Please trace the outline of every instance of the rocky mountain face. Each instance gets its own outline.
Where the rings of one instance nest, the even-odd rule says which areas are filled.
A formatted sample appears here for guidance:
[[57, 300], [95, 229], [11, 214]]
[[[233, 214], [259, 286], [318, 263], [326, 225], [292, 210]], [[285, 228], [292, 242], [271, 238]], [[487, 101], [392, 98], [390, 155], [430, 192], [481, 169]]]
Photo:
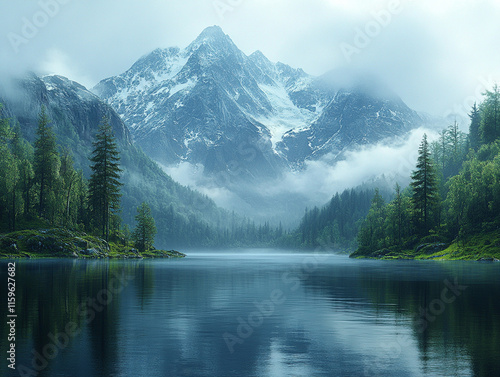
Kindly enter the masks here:
[[4, 115], [8, 118], [13, 118], [19, 121], [24, 135], [30, 142], [34, 141], [40, 111], [42, 104], [46, 107], [61, 146], [74, 152], [77, 165], [87, 170], [87, 155], [90, 150], [92, 139], [103, 116], [107, 117], [122, 148], [130, 148], [132, 144], [131, 134], [121, 118], [111, 107], [81, 85], [62, 76], [51, 76], [39, 77], [31, 72], [21, 79], [14, 79], [7, 85], [0, 85], [0, 101], [4, 106]]
[[358, 145], [373, 143], [389, 137], [400, 136], [422, 123], [422, 119], [395, 96], [381, 96], [362, 86], [341, 86], [331, 83], [326, 77], [314, 77], [282, 63], [271, 63], [259, 50], [247, 57], [219, 27], [214, 26], [204, 30], [198, 38], [186, 48], [158, 49], [141, 58], [126, 73], [103, 80], [92, 90], [113, 107], [129, 127], [134, 138], [150, 157], [164, 164], [169, 165], [185, 161], [203, 166], [207, 175], [230, 173], [247, 179], [251, 177], [276, 177], [285, 169], [302, 167], [305, 161], [332, 154], [334, 158], [341, 158], [343, 152]]
[[361, 89], [343, 89], [338, 90], [322, 111], [321, 115], [307, 128], [298, 130], [290, 130], [284, 134], [282, 140], [278, 143], [277, 148], [287, 159], [291, 163], [299, 165], [304, 161], [310, 159], [318, 159], [330, 153], [334, 159], [341, 158], [343, 152], [363, 145], [372, 144], [382, 140], [402, 136], [416, 126], [420, 125], [424, 122], [419, 115], [407, 107], [399, 98], [385, 99], [372, 94], [368, 94]]
[[156, 240], [158, 246], [163, 247], [194, 246], [200, 239], [199, 234], [213, 229], [212, 224], [224, 225], [224, 212], [219, 209], [212, 200], [175, 182], [134, 144], [128, 128], [111, 106], [79, 84], [60, 76], [52, 76], [38, 77], [32, 73], [21, 79], [14, 79], [10, 82], [0, 82], [0, 101], [3, 105], [1, 117], [11, 118], [11, 124], [18, 120], [24, 136], [30, 141], [34, 141], [41, 105], [45, 106], [60, 147], [68, 149], [73, 155], [76, 167], [83, 170], [88, 177], [90, 172], [88, 159], [92, 150], [92, 140], [103, 117], [107, 117], [113, 129], [120, 150], [123, 186], [122, 191], [122, 218], [129, 226], [134, 226], [137, 206], [144, 201], [150, 204], [158, 227], [161, 231]]

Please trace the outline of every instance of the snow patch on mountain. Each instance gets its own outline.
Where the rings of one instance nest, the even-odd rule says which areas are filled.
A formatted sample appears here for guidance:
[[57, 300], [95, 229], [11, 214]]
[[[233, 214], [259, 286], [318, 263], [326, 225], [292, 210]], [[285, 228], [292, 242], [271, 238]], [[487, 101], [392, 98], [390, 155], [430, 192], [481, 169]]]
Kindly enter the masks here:
[[168, 98], [172, 97], [175, 94], [182, 91], [188, 91], [194, 87], [196, 85], [197, 81], [197, 77], [190, 79], [186, 82], [177, 84], [172, 87], [169, 92]]
[[237, 177], [277, 176], [286, 168], [301, 169], [307, 160], [317, 159], [328, 153], [338, 156], [347, 149], [359, 145], [374, 143], [384, 138], [400, 135], [419, 125], [420, 117], [395, 96], [390, 99], [372, 95], [372, 87], [365, 88], [334, 86], [327, 77], [314, 77], [280, 62], [272, 63], [259, 50], [247, 57], [219, 27], [210, 27], [203, 31], [197, 39], [184, 49], [175, 48], [157, 49], [139, 59], [131, 68], [121, 75], [103, 80], [92, 90], [115, 108], [122, 118], [130, 127], [135, 139], [151, 157], [165, 164], [175, 164], [181, 161], [204, 165], [210, 174], [226, 173]]
[[282, 138], [285, 133], [292, 130], [303, 129], [312, 123], [312, 121], [318, 117], [319, 113], [299, 108], [293, 103], [287, 91], [282, 83], [275, 83], [275, 85], [260, 84], [259, 87], [265, 94], [273, 107], [273, 111], [267, 115], [255, 116], [254, 119], [265, 126], [271, 132], [271, 141], [274, 147]]
[[178, 75], [187, 62], [189, 57], [187, 56], [180, 56], [180, 54], [172, 57], [165, 61], [166, 70], [159, 72], [153, 72], [154, 82], [164, 82], [172, 79]]

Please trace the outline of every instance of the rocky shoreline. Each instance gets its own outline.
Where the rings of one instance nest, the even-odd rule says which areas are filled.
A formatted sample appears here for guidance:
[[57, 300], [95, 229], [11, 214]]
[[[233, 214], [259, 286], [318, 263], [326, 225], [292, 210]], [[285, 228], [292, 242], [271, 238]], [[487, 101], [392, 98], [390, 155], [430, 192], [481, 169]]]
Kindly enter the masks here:
[[174, 250], [168, 251], [155, 249], [142, 253], [132, 247], [118, 243], [108, 242], [98, 237], [92, 236], [80, 231], [74, 231], [62, 228], [55, 228], [53, 229], [25, 230], [14, 232], [8, 234], [0, 235], [0, 258], [57, 258], [102, 259], [114, 258], [129, 259], [156, 258], [182, 258], [186, 255]]

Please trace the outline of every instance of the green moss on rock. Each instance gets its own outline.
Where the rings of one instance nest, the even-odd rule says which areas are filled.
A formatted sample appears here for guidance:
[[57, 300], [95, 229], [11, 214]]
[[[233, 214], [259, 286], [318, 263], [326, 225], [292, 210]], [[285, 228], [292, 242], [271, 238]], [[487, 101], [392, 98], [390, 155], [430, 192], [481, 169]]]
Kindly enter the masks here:
[[25, 230], [14, 232], [0, 236], [0, 257], [7, 258], [21, 258], [44, 257], [69, 258], [123, 258], [184, 257], [184, 254], [174, 251], [152, 250], [146, 253], [141, 254], [136, 250], [129, 247], [107, 242], [101, 238], [89, 235], [83, 232], [69, 230], [62, 228], [52, 228], [54, 229]]

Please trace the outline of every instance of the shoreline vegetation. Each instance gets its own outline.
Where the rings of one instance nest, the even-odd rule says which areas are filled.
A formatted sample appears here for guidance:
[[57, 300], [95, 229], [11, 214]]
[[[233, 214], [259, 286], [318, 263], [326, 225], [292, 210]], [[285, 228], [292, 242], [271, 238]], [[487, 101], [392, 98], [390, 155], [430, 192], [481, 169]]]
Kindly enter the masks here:
[[481, 233], [474, 235], [463, 241], [455, 241], [451, 243], [440, 242], [440, 240], [423, 240], [417, 243], [415, 247], [411, 249], [404, 249], [400, 250], [392, 248], [385, 248], [369, 252], [358, 250], [348, 256], [351, 258], [358, 259], [404, 260], [418, 260], [459, 261], [500, 262], [500, 231]]
[[168, 251], [154, 249], [154, 241], [157, 230], [149, 205], [144, 202], [137, 208], [136, 226], [132, 233], [119, 215], [122, 183], [121, 177], [124, 170], [120, 167], [120, 152], [111, 126], [106, 116], [103, 117], [93, 141], [93, 151], [89, 159], [91, 174], [89, 179], [84, 178], [82, 171], [75, 171], [70, 151], [58, 146], [44, 105], [39, 115], [35, 141], [33, 146], [22, 137], [19, 123], [12, 130], [9, 119], [0, 119], [0, 258], [79, 258], [94, 259], [115, 258], [132, 259], [153, 258], [182, 258], [184, 254], [174, 250]]
[[[197, 234], [196, 239], [203, 239], [212, 246], [229, 246], [233, 243], [251, 247], [261, 243], [276, 246], [313, 248], [325, 244], [358, 248], [350, 258], [457, 260], [496, 261], [500, 259], [500, 89], [496, 84], [491, 92], [486, 90], [484, 102], [471, 108], [469, 134], [462, 132], [456, 122], [440, 132], [436, 140], [429, 142], [425, 133], [419, 148], [416, 168], [412, 173], [410, 186], [402, 187], [396, 182], [393, 193], [385, 195], [377, 188], [372, 199], [370, 191], [360, 187], [337, 194], [321, 209], [306, 210], [298, 228], [288, 232], [280, 225], [274, 230], [268, 222], [258, 227], [249, 220], [236, 227], [233, 219], [233, 227], [218, 234], [211, 233], [209, 225]], [[93, 138], [89, 161], [90, 177], [86, 178], [81, 170], [75, 170], [71, 151], [58, 145], [46, 109], [42, 105], [33, 145], [24, 139], [18, 122], [0, 118], [0, 257], [144, 258], [185, 256], [180, 252], [156, 250], [153, 243], [158, 230], [149, 203], [137, 201], [136, 225], [133, 232], [121, 217], [122, 176], [130, 173], [121, 163], [119, 147], [108, 119], [104, 115]], [[170, 223], [158, 222], [162, 230], [169, 227], [179, 233], [191, 234], [193, 228], [179, 226], [172, 215]], [[166, 203], [169, 212], [174, 203]]]
[[102, 238], [79, 231], [73, 231], [62, 228], [51, 228], [53, 229], [27, 230], [23, 230], [0, 235], [0, 259], [41, 258], [64, 258], [87, 259], [132, 259], [155, 258], [182, 258], [187, 255], [174, 250], [167, 251], [163, 250], [151, 249], [146, 251], [140, 252], [129, 243], [125, 242], [107, 242]]
[[392, 199], [388, 204], [376, 189], [370, 209], [358, 232], [358, 249], [350, 258], [404, 259], [500, 261], [500, 87], [494, 85], [493, 90], [484, 92], [485, 99], [479, 106], [474, 104], [469, 115], [470, 123], [468, 135], [459, 130], [457, 122], [441, 132], [437, 140], [429, 143], [425, 134], [419, 147], [416, 169], [412, 172], [410, 185], [404, 190], [397, 184]]

